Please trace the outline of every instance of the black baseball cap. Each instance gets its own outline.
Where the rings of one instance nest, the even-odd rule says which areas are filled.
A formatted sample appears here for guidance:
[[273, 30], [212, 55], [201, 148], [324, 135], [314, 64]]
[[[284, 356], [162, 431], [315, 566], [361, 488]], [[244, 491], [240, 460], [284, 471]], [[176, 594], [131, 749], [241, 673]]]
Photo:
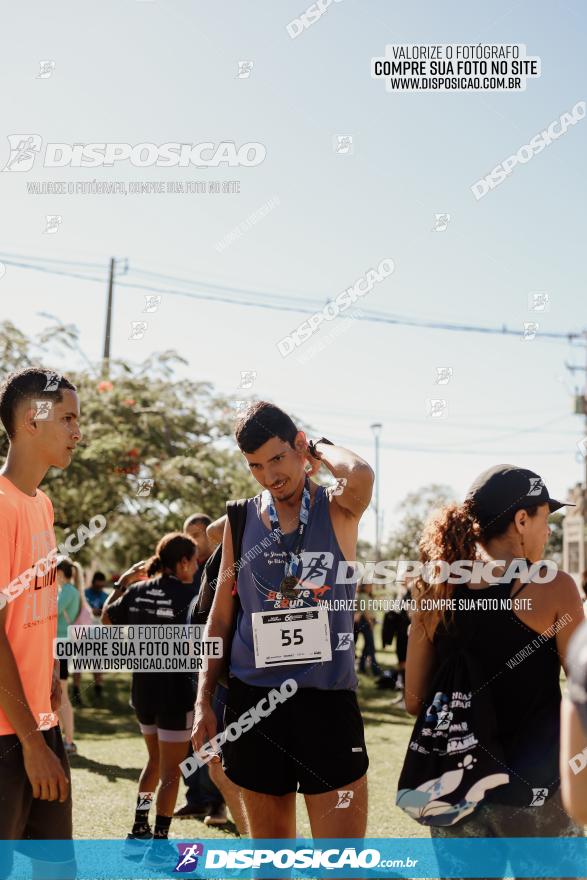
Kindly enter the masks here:
[[576, 506], [571, 502], [562, 502], [551, 498], [542, 478], [530, 470], [506, 464], [499, 464], [481, 473], [470, 487], [465, 500], [470, 503], [474, 514], [482, 527], [498, 520], [502, 517], [511, 516], [518, 510], [541, 505], [548, 502], [551, 513], [565, 506]]

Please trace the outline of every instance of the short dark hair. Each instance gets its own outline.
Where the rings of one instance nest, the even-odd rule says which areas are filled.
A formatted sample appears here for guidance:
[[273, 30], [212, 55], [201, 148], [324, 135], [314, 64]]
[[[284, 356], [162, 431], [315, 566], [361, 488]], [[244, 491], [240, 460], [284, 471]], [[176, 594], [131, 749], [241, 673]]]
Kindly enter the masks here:
[[179, 562], [183, 559], [191, 560], [196, 552], [196, 545], [192, 538], [180, 532], [175, 532], [166, 534], [159, 542], [155, 554], [149, 561], [147, 567], [147, 573], [150, 578], [157, 573], [166, 569], [174, 571]]
[[238, 445], [242, 452], [253, 453], [273, 437], [277, 437], [293, 446], [298, 429], [290, 416], [273, 404], [263, 401], [259, 401], [251, 404], [237, 420], [235, 428], [235, 437]]
[[185, 521], [183, 526], [183, 530], [186, 531], [188, 527], [201, 524], [205, 526], [205, 527], [209, 526], [212, 522], [211, 518], [207, 515], [202, 513], [198, 513], [188, 516]]
[[68, 559], [63, 559], [57, 564], [56, 569], [62, 572], [67, 580], [70, 581], [73, 576], [74, 567], [72, 561]]
[[75, 386], [66, 378], [53, 370], [36, 367], [31, 367], [9, 374], [3, 382], [0, 388], [0, 418], [9, 437], [13, 438], [15, 431], [14, 417], [16, 406], [23, 400], [31, 398], [61, 402], [62, 398], [62, 389], [77, 390]]
[[106, 581], [106, 576], [103, 572], [99, 571], [97, 571], [93, 574], [91, 582], [93, 586], [98, 580]]

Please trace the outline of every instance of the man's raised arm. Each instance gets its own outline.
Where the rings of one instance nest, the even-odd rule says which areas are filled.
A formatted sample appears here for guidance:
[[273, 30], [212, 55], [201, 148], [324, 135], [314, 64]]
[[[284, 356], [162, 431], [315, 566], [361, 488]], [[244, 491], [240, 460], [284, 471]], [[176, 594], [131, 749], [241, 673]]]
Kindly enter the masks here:
[[337, 485], [330, 490], [334, 502], [348, 514], [358, 519], [368, 507], [371, 500], [374, 478], [374, 473], [369, 464], [355, 453], [345, 448], [321, 441], [316, 441], [308, 447], [308, 459], [313, 466], [313, 473], [317, 471], [319, 467], [318, 462], [322, 463], [337, 480]]

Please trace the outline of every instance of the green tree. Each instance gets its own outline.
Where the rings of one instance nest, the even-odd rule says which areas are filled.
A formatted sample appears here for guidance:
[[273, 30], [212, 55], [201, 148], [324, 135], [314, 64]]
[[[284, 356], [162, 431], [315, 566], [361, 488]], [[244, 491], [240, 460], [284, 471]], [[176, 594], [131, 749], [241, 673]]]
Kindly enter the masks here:
[[[36, 340], [30, 340], [9, 322], [0, 326], [1, 374], [35, 364], [61, 369], [76, 386], [80, 397], [82, 440], [67, 471], [51, 469], [42, 485], [53, 501], [58, 542], [99, 513], [108, 521], [104, 532], [87, 543], [75, 557], [84, 565], [97, 560], [101, 567], [121, 568], [152, 553], [159, 538], [166, 532], [180, 528], [186, 515], [200, 510], [215, 518], [223, 514], [226, 500], [255, 494], [254, 483], [230, 437], [236, 411], [230, 399], [214, 394], [208, 383], [174, 379], [175, 368], [184, 361], [174, 352], [157, 353], [135, 368], [122, 361], [112, 361], [108, 380], [101, 378], [99, 366], [80, 370], [67, 370], [63, 349], [80, 351], [76, 329], [54, 323]], [[0, 456], [6, 455], [7, 439], [4, 434], [0, 443]]]
[[454, 500], [454, 492], [448, 486], [439, 484], [431, 484], [408, 494], [398, 506], [401, 516], [398, 526], [391, 532], [383, 551], [383, 558], [416, 560], [419, 558], [418, 545], [426, 521], [431, 513], [436, 509]]

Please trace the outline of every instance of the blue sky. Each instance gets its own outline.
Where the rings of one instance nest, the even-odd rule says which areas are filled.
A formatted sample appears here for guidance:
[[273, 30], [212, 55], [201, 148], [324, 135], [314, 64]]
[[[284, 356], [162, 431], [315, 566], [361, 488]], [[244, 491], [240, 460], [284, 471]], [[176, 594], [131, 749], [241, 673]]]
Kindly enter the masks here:
[[[225, 3], [107, 0], [98, 5], [69, 2], [15, 6], [0, 36], [3, 110], [0, 163], [7, 161], [9, 133], [38, 133], [45, 142], [83, 143], [258, 142], [266, 146], [266, 159], [256, 167], [208, 169], [136, 168], [125, 162], [112, 169], [36, 168], [27, 173], [0, 173], [2, 253], [106, 264], [111, 255], [129, 258], [128, 281], [145, 281], [138, 268], [192, 279], [201, 293], [211, 284], [266, 294], [267, 302], [299, 304], [300, 314], [163, 294], [157, 314], [144, 316], [144, 291], [116, 288], [112, 353], [139, 361], [155, 350], [174, 348], [190, 361], [186, 373], [229, 393], [237, 390], [242, 370], [256, 370], [254, 392], [299, 415], [321, 433], [373, 460], [372, 421], [382, 422], [381, 493], [385, 531], [393, 525], [403, 495], [431, 482], [449, 483], [460, 496], [479, 471], [502, 460], [537, 469], [556, 496], [582, 478], [576, 443], [584, 434], [582, 419], [572, 414], [572, 390], [584, 375], [567, 373], [564, 363], [584, 364], [582, 348], [540, 339], [540, 331], [585, 331], [584, 175], [580, 160], [585, 154], [587, 122], [581, 121], [478, 202], [469, 190], [472, 184], [585, 97], [585, 10], [580, 2], [451, 4], [342, 0], [294, 40], [285, 26], [308, 7], [305, 1]], [[520, 93], [386, 93], [383, 82], [370, 79], [370, 61], [390, 43], [521, 43], [542, 60], [542, 75]], [[107, 285], [8, 267], [0, 283], [2, 314], [30, 334], [45, 326], [44, 311], [79, 325], [84, 352], [93, 360], [101, 354]], [[485, 336], [355, 321], [326, 337], [338, 321], [321, 330], [296, 354], [282, 359], [276, 344], [319, 304], [323, 305], [384, 258], [394, 259], [395, 272], [358, 303], [363, 311], [412, 318], [519, 328], [520, 337]], [[26, 181], [94, 181], [240, 180], [239, 194], [31, 195]], [[276, 207], [221, 252], [215, 244], [271, 198]], [[526, 305], [529, 291], [548, 291], [551, 309], [537, 317]], [[437, 421], [426, 415], [428, 398], [446, 398], [449, 416]], [[352, 135], [352, 155], [336, 155], [332, 138]], [[536, 340], [522, 340], [522, 324], [535, 319], [541, 325]], [[129, 340], [131, 321], [149, 320], [143, 340]], [[433, 382], [439, 365], [453, 368], [452, 380], [441, 388]], [[43, 234], [47, 214], [62, 215], [56, 235]], [[55, 60], [53, 76], [37, 80], [40, 60]], [[432, 231], [435, 213], [452, 216], [445, 232]], [[251, 76], [237, 78], [238, 61], [254, 61]], [[367, 513], [361, 534], [373, 537], [373, 514]], [[301, 360], [319, 340], [324, 346], [305, 362]]]

